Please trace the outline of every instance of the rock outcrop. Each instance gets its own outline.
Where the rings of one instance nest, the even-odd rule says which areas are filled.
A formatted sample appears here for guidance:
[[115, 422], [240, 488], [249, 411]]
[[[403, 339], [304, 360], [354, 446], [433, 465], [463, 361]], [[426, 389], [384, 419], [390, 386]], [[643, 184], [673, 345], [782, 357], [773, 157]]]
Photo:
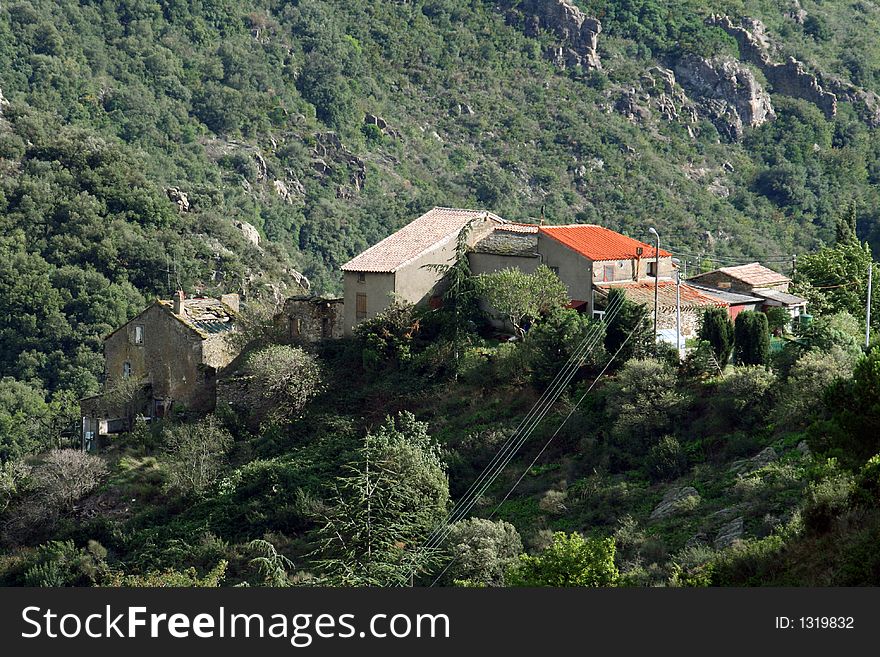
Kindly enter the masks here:
[[747, 474], [753, 472], [762, 468], [777, 460], [779, 456], [774, 447], [767, 447], [750, 459], [745, 459], [734, 461], [730, 467], [730, 471], [740, 474]]
[[756, 127], [775, 117], [769, 95], [758, 82], [751, 70], [741, 63], [733, 60], [720, 58], [706, 59], [693, 55], [685, 55], [676, 65], [675, 72], [677, 79], [698, 105], [700, 112], [711, 120], [721, 134], [735, 141], [742, 137], [744, 126]]
[[187, 194], [176, 187], [170, 187], [165, 190], [166, 195], [171, 202], [176, 204], [180, 213], [190, 212], [190, 203]]
[[568, 67], [580, 66], [586, 69], [601, 69], [601, 64], [597, 49], [598, 37], [601, 31], [601, 22], [588, 16], [569, 0], [525, 0], [516, 8], [525, 14], [525, 31], [528, 36], [537, 36], [541, 30], [551, 31], [561, 42], [549, 48], [545, 54], [558, 67], [564, 69]]
[[353, 190], [342, 187], [337, 188], [337, 197], [342, 198], [351, 198], [355, 192], [360, 192], [363, 188], [366, 178], [366, 169], [365, 162], [344, 146], [335, 132], [329, 131], [322, 133], [317, 133], [315, 137], [316, 143], [312, 152], [313, 157], [312, 166], [319, 174], [325, 175], [332, 171], [332, 167], [328, 164], [327, 160], [343, 162], [349, 170], [349, 183]]
[[650, 516], [650, 520], [657, 520], [665, 518], [681, 511], [694, 508], [700, 503], [701, 499], [699, 494], [693, 487], [687, 486], [680, 488], [673, 488], [666, 493], [661, 501], [652, 512]]
[[744, 529], [744, 518], [740, 516], [722, 526], [717, 533], [713, 543], [716, 549], [722, 549], [730, 546], [742, 537]]
[[761, 70], [770, 84], [774, 93], [802, 99], [815, 104], [830, 120], [836, 113], [837, 97], [835, 93], [823, 87], [819, 77], [809, 72], [803, 63], [791, 57], [784, 63], [773, 62], [770, 52], [770, 44], [763, 25], [758, 19], [746, 19], [743, 26], [735, 25], [728, 16], [714, 15], [707, 19], [707, 23], [720, 27], [738, 42], [741, 57]]
[[242, 234], [244, 238], [255, 246], [259, 247], [260, 239], [259, 233], [256, 228], [250, 223], [238, 220], [234, 220], [234, 225]]

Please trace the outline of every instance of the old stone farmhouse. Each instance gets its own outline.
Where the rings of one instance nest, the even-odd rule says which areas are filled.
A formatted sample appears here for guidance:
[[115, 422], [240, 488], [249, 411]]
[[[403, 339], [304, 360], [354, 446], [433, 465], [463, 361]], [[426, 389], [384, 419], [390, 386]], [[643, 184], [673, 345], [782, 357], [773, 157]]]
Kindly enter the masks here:
[[472, 244], [489, 234], [496, 225], [505, 224], [504, 220], [490, 212], [482, 211], [435, 207], [341, 266], [344, 276], [344, 333], [350, 336], [356, 323], [375, 316], [389, 306], [394, 297], [416, 304], [426, 302], [437, 292], [436, 288], [444, 273], [433, 269], [429, 265], [448, 265], [454, 258], [458, 234], [469, 222], [473, 222], [469, 240]]
[[107, 336], [104, 341], [105, 371], [104, 393], [81, 400], [82, 430], [86, 446], [92, 445], [99, 436], [129, 430], [133, 417], [140, 415], [155, 418], [164, 417], [176, 405], [198, 413], [208, 412], [215, 407], [217, 372], [237, 355], [225, 337], [235, 329], [239, 303], [238, 294], [222, 295], [219, 299], [203, 297], [186, 298], [183, 292], [178, 292], [173, 300], [157, 300], [132, 319]]
[[[345, 334], [350, 334], [357, 323], [384, 310], [395, 296], [413, 303], [427, 302], [437, 295], [442, 273], [424, 265], [449, 265], [454, 258], [457, 235], [473, 219], [468, 258], [471, 269], [476, 275], [513, 267], [530, 274], [542, 263], [556, 273], [568, 289], [572, 307], [591, 315], [611, 287], [622, 287], [630, 298], [653, 306], [653, 286], [656, 278], [660, 287], [659, 324], [661, 329], [675, 327], [675, 289], [672, 254], [661, 249], [658, 260], [654, 247], [601, 226], [589, 224], [549, 226], [511, 222], [487, 211], [446, 208], [434, 208], [342, 266], [344, 277]], [[727, 302], [682, 283], [683, 335], [691, 335], [695, 329], [697, 316], [702, 309], [713, 306], [729, 307]], [[644, 293], [649, 286], [652, 293], [649, 300]]]
[[775, 306], [786, 309], [793, 319], [805, 313], [807, 303], [805, 299], [789, 293], [791, 279], [754, 261], [754, 263], [721, 268], [690, 277], [687, 282], [697, 285], [712, 294], [723, 293], [733, 293], [747, 296], [757, 300], [753, 307], [764, 311]]

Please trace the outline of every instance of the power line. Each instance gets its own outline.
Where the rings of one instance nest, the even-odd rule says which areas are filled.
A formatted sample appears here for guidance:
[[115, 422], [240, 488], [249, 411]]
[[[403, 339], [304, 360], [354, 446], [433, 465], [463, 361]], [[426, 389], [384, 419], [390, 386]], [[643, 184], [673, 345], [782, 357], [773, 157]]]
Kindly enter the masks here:
[[[639, 320], [588, 388], [572, 407], [569, 412], [554, 432], [542, 447], [514, 484], [508, 491], [489, 516], [490, 521], [492, 519], [534, 466], [580, 405], [590, 393], [601, 378], [647, 316], [643, 314]], [[451, 558], [443, 570], [434, 580], [430, 586], [434, 587], [455, 561], [455, 558]]]
[[[586, 353], [594, 348], [602, 338], [602, 332], [598, 330], [588, 332], [565, 365], [560, 370], [542, 397], [533, 407], [514, 432], [446, 518], [432, 533], [424, 544], [423, 549], [436, 547], [443, 543], [451, 530], [451, 525], [459, 519], [463, 519], [473, 506], [485, 493], [550, 411], [580, 366]], [[606, 311], [605, 324], [611, 324], [624, 303], [623, 298], [617, 298]]]

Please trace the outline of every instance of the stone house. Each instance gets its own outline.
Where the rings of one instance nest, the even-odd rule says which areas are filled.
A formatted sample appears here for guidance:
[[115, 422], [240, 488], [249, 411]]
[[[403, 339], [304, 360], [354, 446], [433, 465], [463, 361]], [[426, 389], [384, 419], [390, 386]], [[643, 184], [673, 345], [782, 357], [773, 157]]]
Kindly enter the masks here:
[[134, 417], [141, 414], [149, 418], [161, 418], [168, 414], [175, 404], [197, 413], [211, 412], [216, 402], [216, 373], [233, 359], [236, 353], [225, 338], [234, 329], [240, 301], [237, 294], [222, 295], [219, 299], [200, 297], [186, 298], [183, 292], [178, 292], [172, 300], [157, 300], [133, 318], [104, 338], [105, 373], [103, 393], [80, 401], [84, 445], [92, 445], [99, 436], [128, 430]]
[[472, 223], [468, 241], [471, 245], [491, 232], [494, 227], [505, 223], [503, 219], [487, 211], [435, 207], [346, 263], [341, 268], [344, 274], [344, 335], [351, 335], [355, 326], [363, 320], [374, 317], [388, 307], [395, 298], [415, 304], [428, 302], [440, 292], [437, 287], [444, 275], [431, 265], [449, 265], [453, 262], [459, 233], [467, 224]]
[[312, 343], [327, 339], [336, 339], [344, 336], [344, 300], [340, 298], [328, 298], [310, 295], [303, 295], [287, 298], [279, 315], [275, 316], [274, 321], [287, 341], [294, 343]]
[[785, 308], [794, 319], [806, 313], [807, 300], [789, 293], [791, 279], [756, 262], [747, 264], [721, 268], [691, 277], [687, 281], [709, 289], [746, 295], [762, 300], [756, 307], [764, 311], [772, 307]]

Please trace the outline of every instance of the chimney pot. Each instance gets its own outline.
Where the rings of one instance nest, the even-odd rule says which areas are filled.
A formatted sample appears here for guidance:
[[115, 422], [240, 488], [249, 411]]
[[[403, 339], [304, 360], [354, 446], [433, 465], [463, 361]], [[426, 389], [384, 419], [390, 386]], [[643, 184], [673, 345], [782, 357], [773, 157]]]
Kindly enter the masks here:
[[178, 290], [175, 294], [173, 301], [173, 312], [177, 315], [181, 315], [183, 314], [185, 295], [182, 290]]

